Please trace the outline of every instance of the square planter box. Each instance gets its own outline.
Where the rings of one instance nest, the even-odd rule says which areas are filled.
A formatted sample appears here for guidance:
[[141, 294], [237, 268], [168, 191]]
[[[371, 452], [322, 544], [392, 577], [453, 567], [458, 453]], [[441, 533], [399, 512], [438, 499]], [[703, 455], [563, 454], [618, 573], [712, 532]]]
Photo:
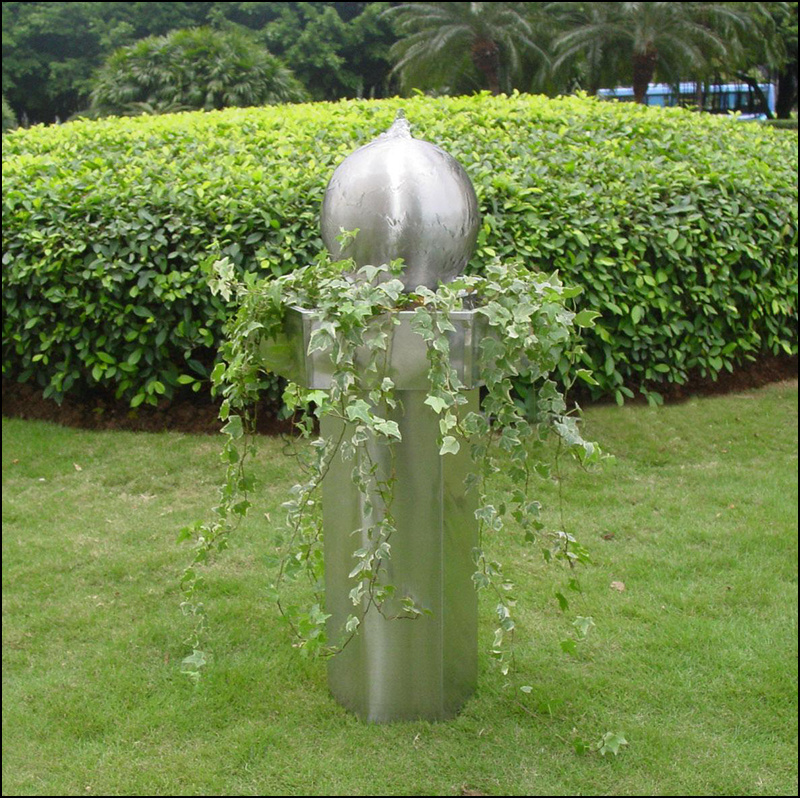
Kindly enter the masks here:
[[[272, 371], [309, 389], [329, 389], [333, 367], [329, 354], [323, 351], [307, 354], [311, 335], [319, 326], [313, 310], [293, 306], [286, 315], [283, 332], [278, 337], [262, 340], [261, 353], [264, 364]], [[411, 324], [415, 311], [397, 311], [398, 325], [393, 325], [388, 351], [388, 364], [386, 375], [392, 379], [398, 389], [424, 390], [428, 388], [428, 368], [427, 349], [424, 340], [412, 330]], [[451, 365], [466, 388], [472, 389], [482, 385], [478, 373], [479, 347], [481, 340], [490, 333], [487, 318], [473, 309], [452, 312], [449, 318], [456, 330], [448, 333]], [[356, 356], [356, 364], [366, 365], [369, 356], [364, 347]]]

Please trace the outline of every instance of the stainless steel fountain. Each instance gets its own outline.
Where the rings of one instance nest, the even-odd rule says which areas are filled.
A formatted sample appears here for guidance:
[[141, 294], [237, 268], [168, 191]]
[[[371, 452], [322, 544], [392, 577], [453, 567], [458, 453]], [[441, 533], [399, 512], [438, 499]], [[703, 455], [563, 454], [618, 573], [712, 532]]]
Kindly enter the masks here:
[[[391, 259], [403, 258], [405, 266], [402, 278], [406, 291], [412, 291], [420, 284], [432, 289], [460, 275], [473, 252], [480, 220], [475, 193], [468, 175], [455, 159], [436, 145], [411, 137], [410, 125], [400, 111], [394, 124], [374, 141], [355, 151], [337, 167], [328, 185], [322, 205], [321, 232], [324, 243], [334, 257], [353, 258], [358, 266], [388, 264]], [[341, 248], [336, 238], [342, 230], [349, 231], [359, 228], [359, 233], [349, 247]]]
[[[328, 663], [329, 686], [336, 699], [363, 719], [379, 722], [417, 719], [438, 720], [454, 716], [474, 690], [477, 673], [477, 599], [471, 578], [475, 568], [471, 551], [477, 546], [476, 498], [465, 490], [464, 478], [471, 470], [469, 447], [462, 447], [457, 455], [439, 455], [439, 417], [424, 401], [429, 388], [426, 344], [410, 327], [413, 311], [400, 311], [388, 352], [387, 375], [393, 379], [400, 404], [395, 412], [381, 412], [398, 423], [402, 438], [393, 448], [373, 440], [368, 446], [381, 480], [395, 479], [393, 511], [396, 526], [386, 582], [396, 586], [396, 597], [409, 596], [432, 613], [413, 619], [388, 619], [370, 609], [353, 640]], [[402, 280], [407, 292], [422, 284], [431, 289], [460, 275], [473, 251], [479, 223], [476, 196], [466, 172], [456, 160], [435, 145], [412, 137], [401, 111], [390, 130], [354, 152], [337, 167], [327, 187], [321, 214], [322, 238], [334, 257], [352, 257], [357, 265], [383, 265], [396, 258], [405, 259]], [[336, 457], [322, 485], [326, 602], [331, 639], [335, 641], [353, 608], [350, 596], [353, 552], [366, 544], [366, 531], [375, 524], [380, 507], [365, 513], [363, 500], [351, 479], [352, 463]], [[314, 310], [295, 308], [287, 315], [283, 335], [264, 342], [261, 351], [266, 367], [309, 388], [329, 389], [333, 367], [328, 353], [308, 353], [309, 339], [316, 325]], [[451, 363], [465, 387], [466, 411], [479, 409], [478, 347], [486, 332], [485, 317], [467, 309], [450, 315], [455, 330], [449, 334]], [[323, 419], [322, 437], [339, 437], [341, 423]], [[359, 228], [355, 241], [342, 249], [336, 236]]]

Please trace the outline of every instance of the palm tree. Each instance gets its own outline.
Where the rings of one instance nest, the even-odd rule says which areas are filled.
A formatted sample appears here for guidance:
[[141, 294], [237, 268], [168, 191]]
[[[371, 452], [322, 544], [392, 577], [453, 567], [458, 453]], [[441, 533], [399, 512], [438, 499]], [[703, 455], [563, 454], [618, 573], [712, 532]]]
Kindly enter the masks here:
[[[566, 74], [579, 75], [580, 85], [591, 95], [596, 95], [598, 90], [605, 85], [613, 85], [626, 70], [627, 60], [619, 48], [607, 46], [604, 37], [599, 36], [587, 42], [580, 52], [581, 59], [576, 58], [576, 50], [564, 51], [552, 62], [552, 75]], [[582, 29], [601, 29], [610, 22], [610, 17], [618, 3], [602, 2], [573, 2], [571, 3], [550, 3], [547, 7], [548, 13], [561, 30], [555, 36], [551, 48], [556, 52], [565, 50], [560, 43], [566, 32]]]
[[419, 3], [415, 1], [389, 9], [384, 13], [394, 19], [395, 30], [402, 38], [391, 47], [390, 55], [395, 62], [393, 73], [399, 73], [404, 88], [453, 88], [453, 82], [463, 81], [465, 74], [474, 70], [484, 86], [494, 94], [500, 94], [502, 84], [519, 65], [521, 52], [535, 53], [543, 61], [547, 60], [546, 54], [534, 40], [534, 30], [524, 7], [543, 5], [539, 3], [465, 2]]
[[753, 30], [753, 3], [645, 2], [606, 2], [602, 3], [549, 3], [546, 10], [561, 17], [567, 29], [556, 39], [557, 65], [583, 55], [591, 64], [603, 62], [606, 56], [626, 55], [636, 102], [643, 103], [649, 85], [657, 72], [668, 82], [675, 83], [687, 72], [694, 74], [713, 71], [714, 65], [731, 61], [733, 53], [740, 48], [743, 35]]

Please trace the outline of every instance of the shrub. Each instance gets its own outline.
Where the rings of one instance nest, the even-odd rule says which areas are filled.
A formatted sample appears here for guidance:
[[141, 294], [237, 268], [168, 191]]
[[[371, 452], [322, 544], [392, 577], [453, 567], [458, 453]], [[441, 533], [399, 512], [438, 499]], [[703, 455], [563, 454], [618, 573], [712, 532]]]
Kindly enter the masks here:
[[92, 115], [143, 113], [160, 113], [183, 110], [207, 110], [301, 101], [307, 98], [305, 90], [287, 67], [242, 29], [221, 31], [208, 27], [172, 31], [164, 36], [151, 36], [114, 52], [99, 72], [92, 91]]
[[764, 120], [762, 124], [772, 127], [783, 129], [798, 130], [798, 121], [796, 117], [792, 119], [774, 119]]
[[4, 94], [2, 97], [2, 131], [3, 133], [16, 127], [17, 125], [17, 119], [13, 110], [7, 101]]
[[630, 396], [640, 388], [649, 393], [665, 382], [685, 382], [691, 369], [712, 377], [764, 352], [797, 352], [797, 140], [786, 132], [673, 109], [597, 102], [588, 98], [482, 97], [343, 102], [74, 123], [7, 134], [4, 141], [3, 210], [4, 376], [36, 381], [55, 399], [81, 388], [106, 387], [136, 404], [172, 395], [180, 383], [204, 379], [212, 363], [227, 309], [207, 289], [207, 266], [222, 252], [241, 271], [278, 275], [310, 262], [319, 252], [318, 218], [324, 188], [337, 162], [388, 127], [398, 107], [404, 107], [417, 135], [439, 144], [461, 161], [474, 182], [483, 216], [472, 272], [494, 258], [522, 260], [533, 269], [561, 271], [564, 281], [585, 288], [577, 303], [602, 315], [587, 339], [586, 366], [595, 370], [595, 395]]

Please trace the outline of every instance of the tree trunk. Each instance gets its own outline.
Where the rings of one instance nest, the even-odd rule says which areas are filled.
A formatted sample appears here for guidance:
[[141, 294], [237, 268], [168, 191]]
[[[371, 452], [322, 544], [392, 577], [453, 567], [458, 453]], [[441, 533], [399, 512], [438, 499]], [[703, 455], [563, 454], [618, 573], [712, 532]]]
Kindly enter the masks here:
[[750, 76], [744, 73], [736, 73], [736, 77], [738, 78], [748, 85], [753, 95], [755, 95], [765, 114], [768, 119], [774, 118], [774, 115], [770, 109], [767, 98], [764, 94], [759, 84], [757, 79]]
[[776, 116], [780, 119], [789, 119], [793, 108], [797, 100], [798, 82], [798, 62], [795, 60], [787, 64], [778, 74], [776, 98]]
[[653, 50], [648, 50], [642, 53], [634, 53], [633, 58], [633, 89], [635, 102], [644, 104], [648, 87], [654, 75], [657, 59], [657, 51]]
[[492, 39], [476, 39], [471, 48], [471, 57], [474, 65], [485, 77], [488, 88], [494, 96], [500, 93], [499, 77], [500, 55], [498, 46]]

